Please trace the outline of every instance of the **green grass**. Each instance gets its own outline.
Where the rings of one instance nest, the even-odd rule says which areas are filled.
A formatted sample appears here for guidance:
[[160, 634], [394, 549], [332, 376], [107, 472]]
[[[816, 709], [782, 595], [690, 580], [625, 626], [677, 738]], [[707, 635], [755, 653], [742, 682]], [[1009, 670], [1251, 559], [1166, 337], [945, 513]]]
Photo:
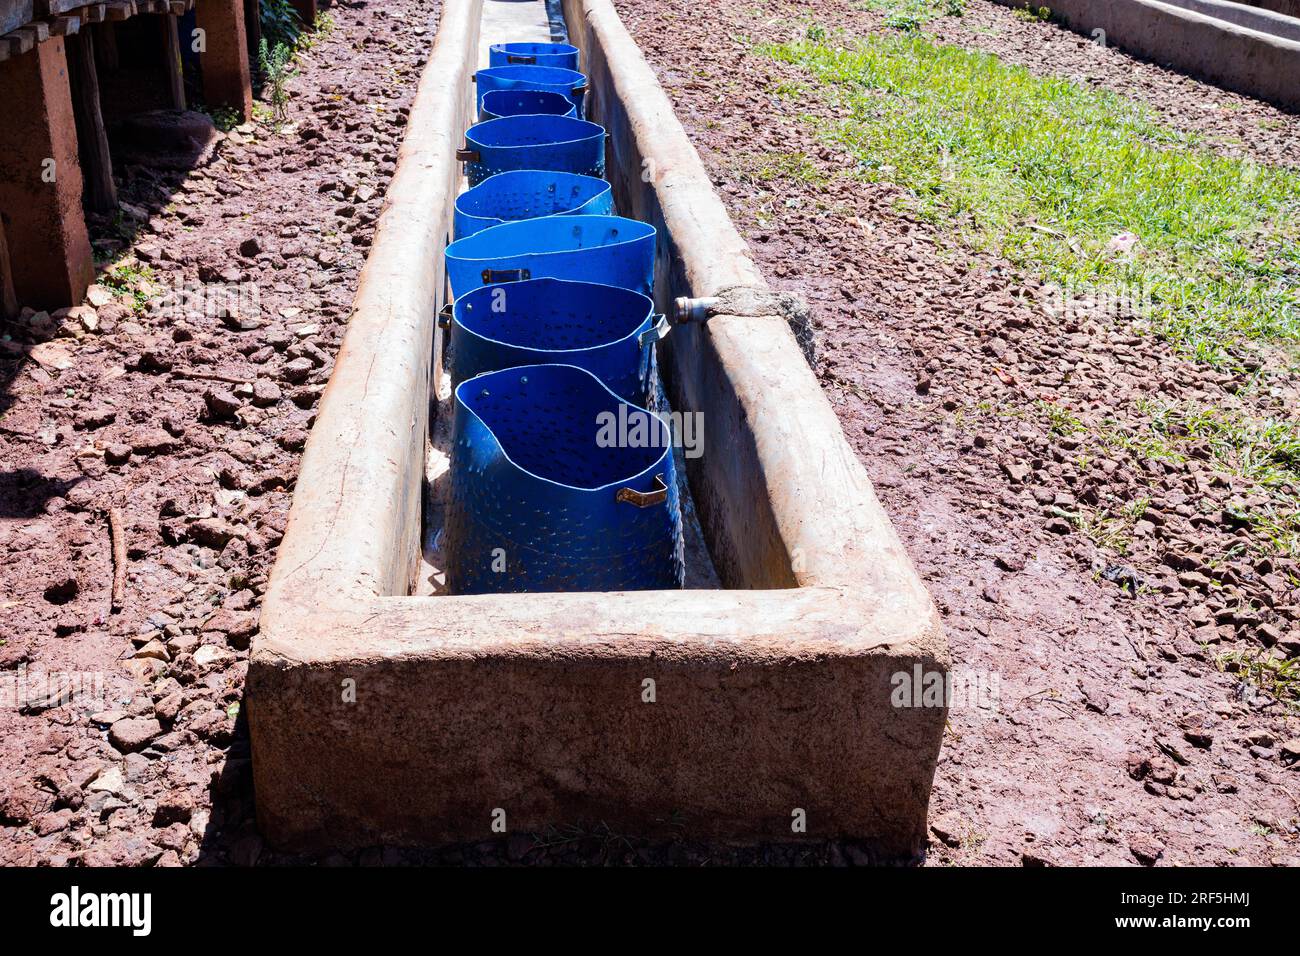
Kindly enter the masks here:
[[1300, 422], [1276, 418], [1257, 418], [1213, 407], [1187, 403], [1149, 403], [1143, 403], [1143, 409], [1151, 418], [1153, 432], [1167, 439], [1206, 443], [1215, 461], [1225, 470], [1241, 475], [1254, 484], [1268, 489], [1289, 487], [1300, 489]]
[[733, 159], [733, 165], [739, 177], [751, 183], [767, 184], [784, 180], [795, 180], [819, 187], [828, 181], [808, 156], [802, 152], [765, 151], [758, 153], [738, 153]]
[[1079, 435], [1094, 447], [1123, 451], [1142, 459], [1180, 463], [1194, 457], [1204, 457], [1215, 470], [1244, 478], [1246, 497], [1265, 499], [1248, 507], [1229, 504], [1226, 510], [1242, 525], [1248, 527], [1266, 550], [1300, 557], [1300, 422], [1283, 418], [1260, 418], [1216, 407], [1192, 403], [1139, 401], [1133, 410], [1142, 420], [1142, 425], [1123, 425], [1110, 417], [1091, 427], [1062, 404], [1039, 401], [1037, 405], [1051, 433], [1061, 436]]
[[[850, 109], [849, 119], [821, 125], [825, 138], [848, 148], [858, 161], [856, 174], [868, 180], [896, 183], [907, 190], [909, 204], [929, 220], [953, 229], [965, 244], [998, 254], [1067, 290], [1106, 290], [1136, 303], [1154, 332], [1205, 362], [1232, 363], [1234, 347], [1248, 340], [1273, 340], [1293, 349], [1300, 334], [1300, 178], [1295, 172], [1217, 155], [1195, 139], [1156, 124], [1139, 104], [1062, 78], [1038, 77], [993, 56], [930, 43], [917, 36], [873, 36], [850, 45], [810, 29], [810, 39], [759, 48], [772, 58], [802, 67], [821, 84], [818, 94]], [[1107, 248], [1111, 239], [1128, 231], [1140, 240], [1131, 256]]]
[[906, 32], [915, 31], [928, 22], [943, 16], [962, 16], [965, 9], [965, 0], [860, 0], [854, 6], [885, 13], [885, 26]]
[[1300, 707], [1300, 659], [1281, 660], [1267, 653], [1255, 651], [1229, 652], [1219, 656], [1215, 662], [1221, 671], [1238, 674], [1240, 678], [1272, 696], [1293, 711]]

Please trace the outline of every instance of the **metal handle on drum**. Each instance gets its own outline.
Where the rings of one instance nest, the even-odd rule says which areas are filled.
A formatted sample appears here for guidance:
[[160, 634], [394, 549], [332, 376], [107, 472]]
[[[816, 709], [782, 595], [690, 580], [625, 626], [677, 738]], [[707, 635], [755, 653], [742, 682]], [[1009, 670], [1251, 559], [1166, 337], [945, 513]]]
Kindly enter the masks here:
[[646, 508], [665, 502], [667, 497], [667, 486], [662, 473], [655, 476], [656, 488], [649, 492], [642, 492], [626, 487], [619, 489], [616, 495], [616, 501], [622, 503], [630, 503], [639, 508]]
[[447, 302], [439, 311], [437, 318], [437, 324], [439, 328], [446, 329], [450, 327], [453, 313], [453, 303]]
[[507, 62], [511, 64], [536, 64], [536, 57], [529, 55], [507, 55]]
[[665, 337], [671, 330], [671, 326], [667, 318], [664, 314], [657, 314], [657, 320], [651, 329], [647, 330], [641, 334], [639, 340], [642, 347]]
[[501, 270], [486, 268], [481, 273], [483, 284], [488, 285], [503, 282], [510, 282], [531, 279], [531, 273], [529, 269], [525, 268]]
[[456, 160], [459, 162], [476, 163], [480, 162], [480, 152], [477, 150], [472, 150], [467, 147], [463, 147], [456, 150]]

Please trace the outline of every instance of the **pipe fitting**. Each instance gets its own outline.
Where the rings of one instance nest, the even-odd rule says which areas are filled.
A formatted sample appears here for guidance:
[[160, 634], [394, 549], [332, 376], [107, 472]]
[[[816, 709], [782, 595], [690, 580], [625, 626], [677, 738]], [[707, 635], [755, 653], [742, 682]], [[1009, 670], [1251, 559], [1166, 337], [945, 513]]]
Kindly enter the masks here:
[[683, 297], [677, 297], [675, 301], [673, 318], [674, 324], [701, 323], [705, 321], [714, 313], [720, 301], [719, 297], [703, 297], [699, 298]]

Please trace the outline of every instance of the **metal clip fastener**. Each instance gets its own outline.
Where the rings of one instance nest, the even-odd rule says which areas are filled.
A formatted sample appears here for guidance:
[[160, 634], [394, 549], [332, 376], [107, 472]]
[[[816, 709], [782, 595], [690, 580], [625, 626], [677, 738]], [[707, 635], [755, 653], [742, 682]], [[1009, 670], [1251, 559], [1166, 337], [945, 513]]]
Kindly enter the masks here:
[[453, 303], [447, 302], [439, 311], [437, 318], [437, 324], [439, 328], [446, 329], [450, 327], [453, 311]]
[[667, 497], [667, 486], [662, 473], [655, 476], [656, 489], [649, 492], [642, 492], [627, 487], [619, 489], [616, 495], [616, 501], [622, 503], [630, 503], [639, 508], [646, 508], [665, 502]]
[[476, 163], [480, 162], [480, 154], [478, 150], [473, 150], [465, 147], [459, 148], [456, 152], [456, 160], [459, 162]]
[[499, 270], [484, 268], [481, 273], [482, 280], [484, 285], [525, 280], [531, 279], [531, 271], [526, 268]]
[[671, 326], [665, 315], [659, 314], [655, 323], [652, 327], [641, 334], [638, 340], [643, 347], [665, 337], [671, 330]]

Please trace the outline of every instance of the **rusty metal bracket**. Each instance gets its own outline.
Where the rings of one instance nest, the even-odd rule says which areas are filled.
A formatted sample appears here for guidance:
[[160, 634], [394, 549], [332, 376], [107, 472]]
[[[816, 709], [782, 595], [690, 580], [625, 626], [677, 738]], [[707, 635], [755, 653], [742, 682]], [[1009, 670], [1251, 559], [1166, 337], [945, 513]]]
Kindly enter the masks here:
[[656, 488], [649, 492], [641, 492], [628, 487], [620, 488], [616, 494], [616, 501], [622, 503], [630, 503], [639, 508], [646, 508], [665, 502], [667, 497], [667, 486], [662, 474], [655, 475]]

